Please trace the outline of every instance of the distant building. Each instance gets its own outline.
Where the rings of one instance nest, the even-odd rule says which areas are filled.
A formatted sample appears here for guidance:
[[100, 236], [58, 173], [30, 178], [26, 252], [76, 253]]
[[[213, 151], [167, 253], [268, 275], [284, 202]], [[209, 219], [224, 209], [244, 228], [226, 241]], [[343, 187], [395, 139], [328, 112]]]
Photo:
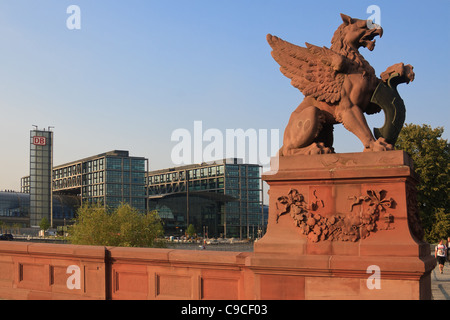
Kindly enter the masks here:
[[84, 203], [98, 203], [108, 208], [118, 207], [122, 203], [127, 203], [140, 211], [157, 210], [164, 222], [166, 235], [183, 235], [190, 224], [194, 226], [198, 234], [211, 237], [219, 237], [256, 238], [262, 235], [267, 224], [262, 202], [261, 166], [253, 164], [244, 164], [238, 159], [229, 159], [148, 172], [148, 158], [130, 156], [128, 151], [114, 150], [53, 167], [53, 132], [48, 131], [31, 130], [30, 175], [21, 179], [21, 193], [16, 196], [0, 195], [3, 205], [0, 209], [0, 217], [13, 217], [24, 225], [38, 227], [43, 217], [47, 217], [54, 227], [67, 222], [74, 217], [76, 208]]
[[149, 172], [147, 180], [150, 210], [157, 210], [164, 221], [166, 234], [182, 235], [189, 224], [193, 224], [198, 234], [219, 237], [256, 238], [265, 227], [263, 215], [261, 174], [260, 174], [261, 166], [252, 164], [244, 164], [238, 159], [225, 159], [219, 161], [171, 168]]
[[137, 209], [143, 211], [146, 209], [146, 195], [145, 176], [147, 159], [140, 157], [130, 157], [128, 151], [123, 151], [115, 150], [54, 167], [53, 174], [53, 189], [55, 194], [76, 194], [80, 195], [82, 202], [101, 203], [107, 207], [116, 208], [122, 203], [128, 203]]
[[[147, 159], [140, 157], [130, 157], [128, 151], [115, 150], [53, 167], [52, 175], [52, 189], [54, 195], [74, 195], [80, 198], [81, 203], [100, 203], [107, 207], [114, 208], [120, 205], [120, 203], [128, 203], [137, 209], [142, 211], [146, 211], [146, 191], [145, 178]], [[25, 193], [32, 190], [31, 177], [23, 177], [21, 180], [21, 191]]]
[[[30, 227], [30, 201], [31, 195], [27, 193], [22, 193], [10, 191], [8, 192], [0, 192], [0, 221], [5, 225], [11, 227], [18, 224], [21, 227]], [[75, 216], [76, 211], [80, 204], [79, 198], [75, 196], [65, 195], [54, 195], [52, 198], [53, 221], [55, 225], [63, 225], [73, 219]]]

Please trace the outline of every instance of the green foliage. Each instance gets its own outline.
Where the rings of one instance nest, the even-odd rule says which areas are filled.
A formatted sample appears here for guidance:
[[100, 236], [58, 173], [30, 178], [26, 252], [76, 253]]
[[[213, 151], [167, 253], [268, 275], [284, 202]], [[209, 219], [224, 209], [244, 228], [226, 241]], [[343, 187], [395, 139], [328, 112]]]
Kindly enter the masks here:
[[72, 244], [126, 247], [162, 247], [163, 243], [158, 241], [157, 238], [163, 236], [163, 227], [160, 219], [156, 211], [148, 212], [146, 215], [141, 213], [127, 204], [122, 204], [116, 209], [110, 211], [99, 205], [83, 205], [77, 212], [77, 217], [74, 224], [69, 228], [70, 240]]
[[429, 234], [429, 239], [430, 237], [433, 241], [434, 242], [438, 242], [440, 238], [441, 239], [447, 239], [448, 236], [449, 238], [450, 232], [450, 214], [446, 213], [444, 209], [442, 208], [438, 208], [436, 209], [435, 210], [435, 222]]
[[43, 217], [40, 222], [39, 225], [40, 229], [45, 231], [49, 229], [51, 225], [50, 224], [47, 218], [45, 217]]
[[439, 127], [434, 129], [427, 125], [406, 124], [400, 134], [395, 148], [404, 150], [410, 155], [414, 162], [415, 171], [421, 179], [417, 187], [418, 192], [417, 197], [419, 206], [420, 216], [425, 232], [425, 239], [430, 242], [434, 242], [441, 237], [446, 237], [450, 236], [450, 230], [449, 226], [450, 220], [449, 192], [450, 176], [450, 147], [448, 141], [442, 137], [445, 128]]
[[190, 236], [191, 237], [195, 236], [196, 235], [196, 231], [194, 226], [191, 224], [190, 223], [186, 231], [186, 234]]

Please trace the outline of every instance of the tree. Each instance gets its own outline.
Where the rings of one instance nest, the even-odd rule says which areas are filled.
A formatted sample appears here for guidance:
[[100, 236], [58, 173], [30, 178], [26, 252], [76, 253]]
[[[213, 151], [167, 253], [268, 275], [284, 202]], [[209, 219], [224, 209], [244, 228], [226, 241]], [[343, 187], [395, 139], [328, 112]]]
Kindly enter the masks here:
[[69, 228], [70, 240], [72, 244], [128, 247], [159, 247], [164, 245], [157, 238], [163, 236], [163, 229], [161, 221], [156, 211], [149, 212], [144, 214], [133, 208], [128, 204], [121, 204], [117, 209], [109, 210], [100, 205], [83, 205], [77, 212], [77, 216], [73, 225]]
[[39, 225], [40, 229], [44, 231], [45, 234], [45, 231], [49, 229], [51, 225], [50, 224], [47, 218], [45, 217], [43, 217], [40, 222]]
[[188, 229], [187, 227], [186, 234], [190, 237], [194, 237], [196, 233], [195, 227], [191, 224], [189, 224]]
[[439, 127], [434, 129], [427, 125], [405, 124], [400, 134], [395, 148], [404, 150], [410, 155], [414, 162], [414, 168], [420, 179], [417, 189], [417, 197], [420, 215], [425, 233], [425, 239], [430, 242], [436, 241], [443, 236], [445, 237], [450, 236], [450, 208], [449, 204], [450, 168], [450, 147], [448, 141], [442, 137], [445, 128]]
[[77, 211], [76, 217], [73, 225], [69, 227], [70, 240], [73, 244], [88, 245], [95, 245], [114, 246], [112, 235], [113, 229], [112, 230], [111, 220], [108, 216], [105, 208], [99, 205], [84, 204]]
[[450, 216], [447, 210], [447, 214], [443, 208], [436, 208], [435, 213], [435, 222], [430, 232], [430, 236], [429, 237], [435, 241], [433, 242], [438, 242], [440, 238], [441, 239], [445, 239], [445, 241], [450, 234]]

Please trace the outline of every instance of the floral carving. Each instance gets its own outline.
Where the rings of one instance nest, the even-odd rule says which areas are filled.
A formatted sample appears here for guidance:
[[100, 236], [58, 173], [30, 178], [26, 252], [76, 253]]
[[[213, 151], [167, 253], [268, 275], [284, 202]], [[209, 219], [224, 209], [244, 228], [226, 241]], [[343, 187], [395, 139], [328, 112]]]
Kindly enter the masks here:
[[[291, 189], [288, 194], [277, 199], [277, 224], [280, 217], [285, 214], [290, 214], [296, 227], [300, 228], [301, 232], [307, 236], [308, 240], [315, 242], [328, 240], [333, 241], [356, 241], [366, 238], [378, 229], [393, 229], [391, 225], [394, 221], [394, 217], [386, 211], [394, 205], [394, 200], [391, 198], [386, 198], [386, 191], [367, 190], [367, 195], [348, 197], [352, 201], [349, 214], [337, 214], [325, 217], [316, 212], [320, 206], [324, 207], [325, 204], [318, 197], [314, 191], [315, 200], [309, 204], [305, 201], [304, 196], [295, 189]], [[376, 223], [380, 221], [381, 214], [384, 222], [384, 227], [379, 227]], [[361, 210], [357, 213], [353, 212], [355, 206], [361, 206]], [[363, 207], [363, 203], [368, 204]]]
[[407, 208], [408, 222], [409, 227], [413, 235], [419, 240], [423, 240], [424, 234], [424, 230], [423, 230], [419, 214], [417, 200], [417, 193], [415, 185], [408, 183], [406, 189]]

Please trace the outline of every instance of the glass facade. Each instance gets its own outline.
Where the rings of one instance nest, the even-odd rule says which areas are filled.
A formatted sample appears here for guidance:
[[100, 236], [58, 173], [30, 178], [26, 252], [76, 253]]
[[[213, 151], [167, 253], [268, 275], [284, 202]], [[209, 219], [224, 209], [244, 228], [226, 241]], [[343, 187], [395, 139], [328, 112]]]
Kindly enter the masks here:
[[263, 226], [262, 207], [262, 196], [260, 172], [260, 167], [256, 165], [245, 165], [229, 164], [225, 166], [225, 184], [224, 193], [240, 200], [237, 202], [232, 202], [228, 203], [222, 208], [223, 212], [223, 219], [222, 223], [226, 229], [226, 234], [236, 236], [243, 237], [249, 235], [249, 237], [254, 238], [259, 229]]
[[[0, 219], [10, 225], [17, 223], [25, 227], [29, 226], [30, 212], [30, 200], [31, 196], [30, 194], [14, 192], [0, 192]], [[76, 211], [80, 204], [79, 198], [75, 196], [63, 195], [53, 195], [53, 219], [63, 221], [64, 219], [69, 220], [73, 219]]]
[[30, 133], [30, 176], [29, 180], [30, 204], [30, 225], [33, 227], [37, 227], [43, 218], [47, 218], [48, 221], [51, 222], [52, 202], [52, 162], [53, 156], [52, 152], [53, 140], [53, 132], [49, 131], [32, 130]]
[[[180, 167], [150, 172], [147, 178], [150, 209], [162, 208], [171, 210], [171, 219], [166, 219], [162, 217], [166, 224], [166, 232], [173, 232], [170, 226], [174, 225], [178, 230], [185, 229], [188, 224], [193, 224], [199, 234], [207, 227], [210, 236], [216, 236], [246, 238], [246, 237], [255, 238], [264, 227], [264, 221], [262, 211], [262, 189], [259, 165], [243, 164], [237, 159], [228, 159], [213, 163]], [[176, 198], [172, 196], [178, 194]]]
[[[30, 192], [29, 216], [31, 225], [38, 225], [46, 212], [53, 212], [53, 219], [59, 220], [71, 217], [73, 213], [60, 206], [52, 208], [56, 203], [48, 199], [53, 190], [53, 197], [66, 196], [79, 199], [80, 203], [99, 203], [109, 208], [114, 208], [125, 202], [143, 212], [147, 210], [159, 210], [165, 224], [166, 234], [181, 235], [182, 230], [186, 231], [188, 224], [193, 224], [198, 233], [206, 233], [210, 236], [218, 237], [257, 238], [265, 228], [266, 222], [263, 216], [261, 170], [260, 165], [244, 164], [238, 159], [226, 159], [214, 162], [147, 172], [148, 160], [141, 157], [130, 157], [128, 151], [114, 150], [54, 167], [49, 175], [48, 171], [51, 166], [51, 150], [42, 150], [43, 145], [32, 144], [31, 175], [21, 179], [22, 192]], [[45, 143], [51, 143], [51, 132], [45, 132]], [[32, 133], [31, 142], [35, 142], [36, 133]], [[33, 205], [36, 212], [33, 216]]]
[[30, 195], [21, 193], [11, 192], [0, 192], [0, 218], [28, 218], [30, 210]]
[[[131, 158], [109, 157], [105, 157], [106, 169], [104, 172], [104, 178], [100, 172], [98, 178], [104, 180], [104, 185], [99, 185], [98, 191], [94, 186], [92, 191], [88, 189], [88, 193], [91, 192], [100, 194], [104, 194], [106, 204], [111, 207], [116, 207], [123, 203], [128, 203], [135, 208], [142, 211], [146, 210], [146, 194], [145, 175], [146, 171], [145, 167], [146, 161], [144, 158]], [[96, 179], [95, 174], [93, 179]]]
[[[140, 157], [130, 157], [128, 151], [115, 150], [54, 167], [53, 170], [53, 180], [52, 184], [54, 196], [59, 195], [68, 195], [77, 196], [82, 202], [97, 203], [101, 203], [107, 207], [114, 208], [118, 206], [122, 203], [128, 203], [132, 206], [141, 211], [146, 211], [146, 191], [145, 178], [147, 159]], [[30, 188], [30, 177], [22, 177], [21, 182], [22, 192], [29, 192]]]
[[189, 192], [189, 223], [186, 213], [187, 202], [186, 193], [177, 193], [164, 196], [157, 200], [154, 199], [150, 200], [150, 210], [157, 210], [160, 217], [164, 223], [165, 235], [183, 236], [186, 230], [188, 224], [192, 224], [195, 228], [197, 233], [202, 234], [205, 232], [209, 237], [218, 237], [223, 231], [220, 225], [221, 206], [227, 201], [231, 201], [234, 199], [229, 199], [221, 194], [215, 193]]
[[[53, 194], [74, 195], [79, 196], [83, 202], [100, 203], [108, 207], [114, 208], [118, 206], [122, 203], [128, 203], [137, 209], [142, 211], [146, 211], [146, 193], [145, 176], [147, 159], [139, 157], [130, 157], [128, 151], [115, 150], [62, 165], [53, 168]], [[27, 192], [30, 188], [29, 181], [29, 177], [24, 177], [21, 181], [22, 192]]]

